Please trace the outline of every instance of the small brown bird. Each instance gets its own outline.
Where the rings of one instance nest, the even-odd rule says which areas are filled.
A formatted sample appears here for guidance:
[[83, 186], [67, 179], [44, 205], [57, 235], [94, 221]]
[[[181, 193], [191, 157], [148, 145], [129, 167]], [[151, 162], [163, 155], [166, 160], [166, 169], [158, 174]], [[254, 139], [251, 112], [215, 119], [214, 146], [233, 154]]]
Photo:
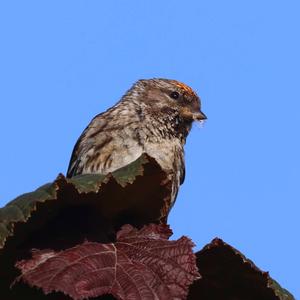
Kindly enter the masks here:
[[207, 117], [202, 113], [200, 100], [196, 93], [188, 86], [175, 80], [163, 79], [138, 80], [118, 103], [103, 113], [96, 116], [82, 133], [74, 148], [66, 177], [71, 177], [79, 174], [96, 173], [106, 174], [122, 167], [134, 161], [144, 153], [156, 159], [161, 168], [170, 174], [172, 183], [172, 192], [171, 199], [174, 204], [179, 187], [183, 183], [185, 174], [184, 153], [184, 145], [194, 120], [202, 121]]

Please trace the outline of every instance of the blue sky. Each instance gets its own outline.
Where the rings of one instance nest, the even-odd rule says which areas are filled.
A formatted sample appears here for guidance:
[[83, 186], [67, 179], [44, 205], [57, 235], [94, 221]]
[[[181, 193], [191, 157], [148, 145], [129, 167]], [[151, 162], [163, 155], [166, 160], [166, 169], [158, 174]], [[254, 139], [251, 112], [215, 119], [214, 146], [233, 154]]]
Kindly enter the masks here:
[[1, 109], [0, 113], [1, 147], [0, 204], [3, 205], [18, 195], [32, 190], [45, 183], [53, 180], [59, 172], [65, 172], [73, 146], [77, 138], [93, 116], [113, 105], [136, 80], [141, 78], [162, 77], [180, 80], [192, 86], [202, 98], [203, 110], [209, 118], [204, 127], [194, 126], [186, 146], [186, 179], [169, 219], [176, 238], [184, 234], [194, 239], [198, 249], [217, 236], [236, 247], [298, 297], [300, 297], [299, 273], [300, 183], [300, 152], [299, 129], [300, 94], [299, 90], [300, 50], [299, 33], [300, 25], [298, 1], [137, 1], [31, 1], [2, 1], [0, 5], [0, 89]]

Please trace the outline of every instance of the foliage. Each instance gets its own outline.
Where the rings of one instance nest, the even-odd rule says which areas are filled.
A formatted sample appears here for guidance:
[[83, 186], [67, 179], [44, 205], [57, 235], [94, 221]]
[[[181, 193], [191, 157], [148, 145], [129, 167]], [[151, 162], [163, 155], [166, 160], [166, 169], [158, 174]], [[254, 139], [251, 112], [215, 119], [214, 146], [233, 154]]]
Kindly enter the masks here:
[[279, 286], [266, 272], [262, 272], [239, 252], [219, 239], [213, 241], [196, 254], [196, 259], [192, 252], [192, 242], [185, 236], [176, 241], [168, 241], [171, 231], [166, 224], [170, 206], [170, 183], [168, 175], [151, 157], [144, 155], [133, 163], [109, 175], [85, 175], [67, 179], [62, 174], [52, 183], [44, 185], [35, 191], [18, 197], [0, 210], [0, 299], [11, 300], [29, 299], [33, 300], [48, 299], [52, 300], [96, 298], [97, 299], [185, 299], [188, 294], [187, 299], [232, 299], [293, 300], [293, 296]]

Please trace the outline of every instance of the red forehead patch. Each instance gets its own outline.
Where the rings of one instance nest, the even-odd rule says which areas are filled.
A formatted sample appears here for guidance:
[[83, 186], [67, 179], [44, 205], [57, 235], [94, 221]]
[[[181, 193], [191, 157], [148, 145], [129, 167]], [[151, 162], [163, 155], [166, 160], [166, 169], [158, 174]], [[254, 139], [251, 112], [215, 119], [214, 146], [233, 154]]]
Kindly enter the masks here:
[[193, 96], [197, 97], [196, 93], [191, 89], [193, 88], [191, 88], [185, 84], [177, 81], [175, 80], [173, 81], [176, 86], [183, 90], [188, 94], [191, 96]]

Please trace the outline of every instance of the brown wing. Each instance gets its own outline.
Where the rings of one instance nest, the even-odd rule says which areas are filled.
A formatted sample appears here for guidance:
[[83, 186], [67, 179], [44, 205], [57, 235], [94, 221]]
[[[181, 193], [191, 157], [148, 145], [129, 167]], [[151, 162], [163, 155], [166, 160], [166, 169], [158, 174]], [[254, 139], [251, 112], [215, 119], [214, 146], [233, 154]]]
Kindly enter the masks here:
[[[84, 165], [81, 163], [82, 153], [84, 150], [84, 146], [88, 144], [89, 142], [88, 140], [92, 141], [92, 137], [96, 135], [96, 134], [100, 134], [102, 130], [101, 126], [96, 130], [94, 130], [94, 122], [102, 118], [103, 113], [101, 113], [94, 117], [90, 123], [85, 129], [81, 135], [78, 139], [73, 149], [72, 153], [67, 172], [67, 178], [69, 178], [82, 173]], [[94, 131], [91, 136], [87, 137], [89, 131], [91, 134], [91, 131]]]
[[81, 174], [83, 169], [82, 164], [80, 167], [81, 158], [80, 154], [81, 142], [85, 135], [86, 128], [85, 130], [79, 138], [76, 143], [73, 149], [69, 164], [67, 172], [67, 178], [70, 178], [78, 174]]
[[184, 183], [186, 171], [185, 170], [185, 166], [183, 163], [182, 170], [180, 180], [180, 185], [182, 185]]

